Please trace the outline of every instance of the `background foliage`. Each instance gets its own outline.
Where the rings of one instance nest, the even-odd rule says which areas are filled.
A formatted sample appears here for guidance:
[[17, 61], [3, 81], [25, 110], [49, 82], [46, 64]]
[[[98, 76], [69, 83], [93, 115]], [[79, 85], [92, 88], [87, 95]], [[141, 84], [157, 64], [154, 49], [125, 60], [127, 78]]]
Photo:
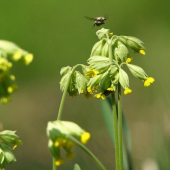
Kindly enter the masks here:
[[[123, 97], [123, 108], [129, 123], [132, 137], [132, 156], [134, 164], [136, 170], [144, 169], [149, 160], [155, 160], [161, 169], [168, 170], [170, 167], [169, 159], [170, 155], [170, 122], [169, 107], [170, 103], [169, 96], [170, 90], [167, 86], [170, 82], [169, 77], [170, 47], [169, 49], [170, 39], [169, 29], [170, 27], [169, 1], [152, 1], [143, 0], [135, 1], [131, 0], [127, 1], [99, 0], [66, 1], [52, 0], [48, 1], [44, 0], [17, 0], [13, 1], [0, 1], [0, 39], [4, 39], [12, 41], [24, 48], [33, 53], [35, 57], [33, 63], [25, 69], [20, 63], [16, 64], [13, 69], [19, 88], [16, 94], [13, 95], [13, 101], [7, 105], [0, 107], [0, 119], [3, 124], [4, 129], [15, 130], [25, 144], [15, 151], [18, 162], [7, 167], [7, 169], [43, 170], [50, 169], [52, 160], [47, 147], [47, 138], [45, 132], [47, 121], [56, 119], [61, 96], [62, 94], [59, 89], [59, 85], [60, 77], [59, 72], [61, 67], [81, 63], [85, 64], [90, 55], [91, 49], [97, 38], [95, 34], [98, 28], [92, 28], [93, 23], [85, 19], [84, 16], [96, 17], [106, 15], [110, 16], [103, 27], [109, 28], [117, 35], [130, 35], [138, 37], [145, 43], [146, 51], [146, 56], [133, 55], [133, 63], [145, 68], [146, 72], [156, 80], [154, 84], [149, 88], [142, 88], [143, 84], [137, 79], [130, 77], [131, 87], [133, 91], [131, 95]], [[87, 100], [83, 96], [79, 96], [72, 99], [67, 98], [62, 119], [76, 122], [87, 130], [91, 132], [92, 137], [87, 146], [99, 157], [109, 170], [113, 165], [114, 155], [113, 153], [114, 149], [102, 117], [98, 100], [91, 98]], [[75, 162], [81, 165], [82, 169], [98, 169], [89, 157], [78, 148], [75, 149], [77, 157], [67, 162], [67, 164], [62, 166], [62, 170], [72, 167]], [[164, 158], [159, 156], [164, 154]], [[93, 164], [95, 168], [90, 168]]]

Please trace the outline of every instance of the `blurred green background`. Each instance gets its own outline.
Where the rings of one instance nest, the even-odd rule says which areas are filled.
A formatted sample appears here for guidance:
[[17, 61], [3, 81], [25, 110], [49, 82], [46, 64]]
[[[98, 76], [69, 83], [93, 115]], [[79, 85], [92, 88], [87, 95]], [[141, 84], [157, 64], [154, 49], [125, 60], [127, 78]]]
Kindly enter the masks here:
[[[20, 63], [16, 63], [13, 68], [13, 72], [16, 77], [19, 89], [12, 97], [12, 102], [6, 105], [0, 107], [0, 120], [3, 125], [4, 129], [15, 130], [22, 140], [24, 144], [19, 148], [15, 150], [17, 162], [7, 166], [6, 170], [46, 170], [52, 169], [52, 161], [47, 146], [46, 127], [48, 120], [56, 120], [59, 105], [62, 94], [59, 88], [60, 77], [59, 72], [61, 67], [69, 65], [72, 66], [78, 63], [86, 64], [86, 61], [89, 57], [93, 45], [97, 40], [95, 33], [100, 27], [95, 27], [92, 29], [93, 22], [85, 19], [84, 16], [94, 17], [108, 15], [108, 19], [103, 27], [110, 29], [117, 35], [129, 35], [139, 37], [145, 44], [147, 55], [143, 56], [131, 53], [134, 59], [133, 63], [142, 67], [151, 76], [155, 78], [155, 82], [150, 88], [144, 88], [143, 83], [131, 76], [130, 77], [130, 86], [133, 92], [130, 96], [123, 96], [123, 109], [127, 118], [131, 132], [132, 138], [132, 158], [135, 170], [147, 170], [148, 166], [153, 166], [150, 170], [159, 170], [152, 168], [154, 167], [166, 170], [170, 170], [170, 119], [169, 108], [170, 102], [169, 98], [170, 90], [169, 86], [170, 80], [170, 68], [169, 70], [170, 54], [170, 15], [169, 11], [170, 5], [170, 1], [137, 0], [119, 1], [107, 0], [103, 1], [99, 0], [74, 0], [70, 1], [48, 0], [17, 0], [9, 1], [1, 0], [0, 5], [0, 39], [3, 39], [12, 41], [34, 54], [34, 61], [27, 68]], [[76, 122], [92, 134], [92, 138], [87, 145], [98, 157], [108, 169], [113, 169], [114, 163], [114, 149], [101, 114], [99, 102], [92, 98], [87, 100], [82, 96], [78, 96], [72, 99], [67, 97], [62, 119]], [[79, 163], [83, 170], [97, 170], [98, 168], [92, 160], [82, 151], [77, 147], [75, 147], [76, 158], [68, 160], [66, 164], [58, 168], [60, 170], [72, 170], [74, 163]]]

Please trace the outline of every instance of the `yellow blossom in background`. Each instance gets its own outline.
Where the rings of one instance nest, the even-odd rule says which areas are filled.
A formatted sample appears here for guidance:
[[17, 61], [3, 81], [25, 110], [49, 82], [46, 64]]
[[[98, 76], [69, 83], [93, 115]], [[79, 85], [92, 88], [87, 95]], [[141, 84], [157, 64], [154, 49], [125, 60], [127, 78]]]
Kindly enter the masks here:
[[26, 65], [28, 65], [32, 62], [33, 58], [33, 54], [30, 53], [24, 56], [24, 61]]
[[91, 87], [87, 87], [87, 89], [88, 93], [92, 94], [92, 88]]
[[96, 77], [99, 72], [100, 71], [97, 71], [93, 69], [94, 70], [90, 70], [86, 71], [86, 75], [91, 78]]
[[82, 134], [81, 137], [81, 142], [84, 144], [86, 144], [90, 138], [91, 136], [89, 132], [86, 132]]
[[139, 53], [143, 55], [145, 55], [145, 50], [139, 50]]
[[144, 86], [147, 87], [151, 85], [151, 82], [152, 84], [155, 80], [155, 79], [151, 77], [147, 77], [147, 78], [144, 82]]
[[65, 160], [61, 158], [59, 160], [58, 158], [55, 162], [55, 165], [58, 166], [65, 164]]
[[13, 57], [13, 60], [17, 61], [21, 59], [23, 54], [24, 53], [20, 50], [18, 51], [17, 51], [13, 54], [12, 59]]
[[125, 96], [126, 95], [132, 93], [132, 90], [128, 88], [127, 87], [124, 91]]
[[72, 152], [70, 152], [66, 154], [66, 158], [69, 159], [71, 159], [75, 157], [75, 154]]

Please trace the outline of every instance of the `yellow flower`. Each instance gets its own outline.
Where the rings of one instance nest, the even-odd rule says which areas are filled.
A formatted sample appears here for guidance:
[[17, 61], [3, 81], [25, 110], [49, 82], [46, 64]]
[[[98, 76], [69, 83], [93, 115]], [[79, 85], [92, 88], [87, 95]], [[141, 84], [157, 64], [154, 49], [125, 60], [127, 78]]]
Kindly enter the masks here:
[[90, 86], [88, 87], [87, 88], [88, 93], [92, 94], [92, 89]]
[[151, 85], [151, 82], [152, 84], [155, 80], [155, 79], [151, 77], [147, 77], [147, 78], [144, 82], [144, 86], [147, 87]]
[[66, 142], [67, 142], [66, 139], [65, 139], [61, 137], [57, 138], [54, 144], [55, 147], [61, 147], [59, 148], [63, 147]]
[[133, 58], [132, 57], [129, 57], [126, 59], [126, 63], [130, 63], [131, 62]]
[[101, 97], [101, 93], [97, 94], [96, 95], [95, 93], [94, 98], [99, 99]]
[[67, 141], [64, 146], [67, 150], [69, 150], [73, 149], [74, 145], [75, 144], [71, 141]]
[[101, 96], [102, 101], [103, 99], [104, 101], [106, 97], [103, 93]]
[[65, 163], [65, 160], [61, 158], [59, 160], [58, 158], [55, 162], [55, 165], [58, 166], [59, 166]]
[[110, 87], [106, 90], [110, 91], [114, 91], [113, 87]]
[[86, 71], [86, 75], [91, 78], [96, 77], [99, 72], [100, 71], [97, 71], [93, 69], [94, 70], [90, 70]]
[[124, 91], [125, 96], [126, 95], [132, 93], [132, 90], [128, 88], [127, 87]]
[[15, 80], [15, 76], [14, 75], [10, 75], [11, 80], [15, 81], [13, 80]]
[[17, 51], [16, 51], [13, 56], [13, 58], [12, 56], [13, 60], [17, 61], [20, 60], [23, 54], [21, 50]]
[[81, 91], [82, 95], [84, 92], [82, 89]]
[[145, 50], [139, 50], [139, 53], [143, 55], [145, 55]]
[[90, 138], [90, 136], [91, 136], [89, 132], [84, 132], [81, 136], [81, 142], [84, 144], [86, 144]]
[[113, 32], [112, 33], [111, 31], [110, 36], [113, 36]]
[[33, 54], [30, 53], [24, 56], [24, 61], [26, 65], [28, 65], [32, 62], [33, 58]]

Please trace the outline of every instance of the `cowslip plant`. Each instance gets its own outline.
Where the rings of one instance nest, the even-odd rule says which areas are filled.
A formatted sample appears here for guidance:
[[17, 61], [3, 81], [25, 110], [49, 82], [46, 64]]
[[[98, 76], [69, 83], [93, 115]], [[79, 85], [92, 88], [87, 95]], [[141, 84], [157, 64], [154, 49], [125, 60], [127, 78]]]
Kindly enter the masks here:
[[10, 97], [13, 92], [17, 90], [18, 87], [15, 81], [15, 77], [12, 73], [11, 75], [11, 69], [13, 65], [14, 62], [21, 62], [25, 64], [25, 65], [29, 65], [32, 62], [33, 58], [33, 54], [30, 53], [24, 50], [14, 43], [9, 41], [4, 40], [0, 40], [0, 104], [4, 104], [8, 103], [11, 99], [11, 97]]
[[[4, 40], [0, 40], [0, 104], [4, 104], [8, 103], [11, 99], [11, 94], [15, 91], [16, 91], [18, 87], [15, 81], [15, 76], [11, 73], [11, 69], [13, 65], [13, 63], [19, 61], [25, 64], [25, 65], [29, 65], [32, 61], [34, 56], [30, 53], [24, 50], [12, 42]], [[15, 131], [8, 130], [4, 130], [0, 132], [0, 169], [4, 169], [6, 165], [16, 161], [16, 159], [14, 155], [12, 150], [16, 148], [23, 143], [19, 139], [19, 138], [15, 133]]]
[[[116, 170], [123, 170], [123, 166], [122, 127], [121, 89], [123, 87], [125, 96], [133, 92], [130, 88], [128, 73], [127, 74], [123, 67], [126, 66], [135, 77], [140, 79], [144, 83], [144, 87], [148, 87], [154, 82], [154, 78], [148, 76], [144, 70], [140, 67], [136, 65], [130, 64], [133, 59], [129, 51], [130, 48], [136, 53], [143, 55], [145, 55], [145, 48], [142, 41], [135, 37], [129, 36], [121, 36], [113, 35], [108, 28], [107, 30], [103, 28], [95, 32], [99, 39], [99, 41], [95, 43], [93, 47], [89, 58], [87, 61], [88, 65], [78, 64], [73, 67], [67, 66], [62, 68], [60, 72], [62, 77], [60, 83], [60, 88], [63, 93], [59, 109], [58, 116], [57, 120], [53, 122], [49, 122], [47, 128], [47, 134], [49, 138], [49, 149], [53, 157], [53, 170], [58, 166], [66, 162], [61, 158], [60, 150], [62, 146], [66, 153], [72, 153], [71, 149], [66, 149], [67, 145], [67, 142], [72, 142], [72, 147], [74, 142], [77, 144], [75, 137], [81, 137], [81, 134], [87, 134], [89, 140], [90, 134], [87, 132], [83, 131], [79, 126], [72, 122], [61, 121], [61, 116], [63, 108], [66, 95], [67, 91], [71, 99], [79, 94], [83, 94], [87, 98], [94, 96], [94, 98], [99, 99], [105, 100], [107, 96], [111, 95], [112, 101], [113, 122], [114, 138], [115, 148]], [[96, 162], [102, 170], [106, 169], [98, 159], [83, 145], [79, 142], [82, 149], [84, 149]], [[116, 109], [116, 102], [115, 98], [116, 90], [118, 95], [118, 109]], [[76, 71], [77, 67], [81, 67], [82, 71]], [[79, 168], [76, 164], [75, 167]]]

